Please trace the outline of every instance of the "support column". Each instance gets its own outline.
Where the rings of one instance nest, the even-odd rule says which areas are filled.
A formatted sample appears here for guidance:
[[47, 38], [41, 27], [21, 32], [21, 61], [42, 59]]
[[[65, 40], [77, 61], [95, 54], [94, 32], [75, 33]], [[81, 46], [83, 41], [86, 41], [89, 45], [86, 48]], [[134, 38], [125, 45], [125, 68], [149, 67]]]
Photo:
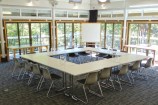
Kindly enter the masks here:
[[0, 7], [0, 34], [1, 44], [2, 58], [5, 58], [6, 57], [5, 50], [5, 45], [4, 36], [3, 29], [4, 31], [3, 25], [2, 14], [3, 16], [2, 11], [2, 7]]
[[127, 21], [127, 14], [128, 16], [127, 11], [126, 4], [126, 0], [124, 0], [124, 20], [123, 33], [123, 40], [122, 38], [123, 42], [122, 49], [125, 44], [126, 40], [126, 33], [127, 25], [126, 27]]
[[56, 37], [55, 30], [56, 32], [55, 19], [55, 8], [54, 7], [56, 6], [52, 5], [52, 49], [55, 50], [56, 50]]

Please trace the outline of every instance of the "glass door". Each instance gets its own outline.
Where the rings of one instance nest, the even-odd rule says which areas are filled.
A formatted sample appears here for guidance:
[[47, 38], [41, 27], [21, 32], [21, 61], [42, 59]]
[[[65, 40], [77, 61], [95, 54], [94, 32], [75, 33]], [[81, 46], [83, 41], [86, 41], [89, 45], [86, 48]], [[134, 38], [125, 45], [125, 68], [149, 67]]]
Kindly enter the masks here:
[[27, 23], [18, 23], [19, 27], [19, 33], [20, 41], [20, 45], [30, 45], [30, 41], [29, 30], [29, 24]]
[[66, 49], [69, 48], [73, 48], [73, 40], [72, 29], [73, 31], [72, 26], [73, 28], [72, 23], [65, 23], [65, 27], [66, 31], [65, 34], [66, 32]]
[[114, 24], [114, 33], [113, 44], [113, 48], [119, 50], [121, 49], [121, 45], [122, 31], [122, 24]]
[[41, 28], [40, 30], [41, 24], [39, 23], [31, 23], [31, 35], [32, 43], [30, 44], [34, 45], [41, 44]]
[[80, 44], [81, 40], [81, 36], [80, 38], [81, 30], [81, 24], [79, 23], [74, 23], [74, 47], [78, 47], [81, 46], [81, 42]]
[[106, 48], [112, 48], [113, 44], [113, 24], [109, 23], [107, 24], [106, 25]]
[[100, 38], [101, 42], [101, 47], [104, 48], [105, 46], [105, 32], [106, 24], [102, 23], [101, 24], [101, 40]]
[[7, 32], [7, 40], [8, 44], [7, 42], [8, 46], [19, 46], [20, 45], [19, 42], [18, 29], [18, 24], [16, 23], [8, 23], [6, 24]]
[[[16, 23], [6, 23], [6, 29], [7, 33], [6, 31], [7, 37], [7, 47], [12, 46], [20, 46], [19, 40], [19, 36], [18, 33], [19, 35], [18, 31], [19, 33], [18, 24]], [[13, 51], [9, 50], [9, 52], [8, 52], [11, 59], [13, 58]], [[16, 54], [20, 53], [19, 52], [19, 50], [16, 50]]]
[[65, 27], [64, 23], [57, 23], [57, 48], [60, 50], [64, 50], [65, 48], [65, 34], [64, 36], [65, 31]]

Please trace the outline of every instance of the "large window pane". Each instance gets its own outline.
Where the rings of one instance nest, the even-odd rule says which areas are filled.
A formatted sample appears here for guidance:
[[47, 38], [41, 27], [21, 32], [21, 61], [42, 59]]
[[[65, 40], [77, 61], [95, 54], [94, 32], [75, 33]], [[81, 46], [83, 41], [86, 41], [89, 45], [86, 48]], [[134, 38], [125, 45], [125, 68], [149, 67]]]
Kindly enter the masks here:
[[65, 46], [65, 42], [64, 39], [65, 41], [64, 34], [64, 23], [57, 23], [57, 45], [58, 49], [64, 49], [65, 48], [64, 44]]
[[37, 44], [41, 44], [41, 38], [40, 34], [41, 32], [40, 27], [40, 23], [31, 23], [31, 31], [32, 41], [32, 45]]
[[105, 24], [103, 22], [101, 25], [101, 47], [104, 48], [105, 42], [105, 35], [104, 37], [105, 33]]
[[135, 44], [133, 45], [138, 44], [148, 44], [147, 40], [148, 32], [148, 24], [130, 24], [130, 28], [129, 35], [130, 35], [129, 40], [130, 44]]
[[112, 48], [112, 44], [113, 30], [113, 24], [107, 24], [106, 29], [106, 48]]
[[129, 44], [134, 45], [138, 44], [137, 43], [138, 35], [138, 24], [130, 24], [129, 37]]
[[72, 23], [65, 23], [66, 29], [66, 48], [72, 48], [73, 47], [73, 43], [72, 30]]
[[40, 30], [41, 28], [41, 44], [49, 45], [50, 34], [49, 31], [50, 27], [49, 29], [49, 23], [41, 23], [40, 27], [41, 25]]
[[151, 24], [151, 28], [150, 39], [150, 45], [158, 45], [158, 24]]
[[18, 36], [18, 28], [17, 30], [18, 26], [17, 28], [17, 23], [7, 23], [6, 27], [7, 29], [7, 36], [8, 42], [8, 46], [18, 46], [19, 45]]
[[20, 41], [20, 45], [30, 45], [30, 41], [29, 32], [29, 28], [28, 23], [19, 23], [19, 29]]
[[114, 35], [113, 48], [119, 50], [121, 49], [121, 33], [122, 25], [120, 24], [114, 24]]
[[81, 32], [80, 34], [81, 27], [80, 29], [81, 25], [80, 23], [74, 23], [74, 47], [79, 47], [80, 45], [81, 39], [80, 41], [80, 36]]

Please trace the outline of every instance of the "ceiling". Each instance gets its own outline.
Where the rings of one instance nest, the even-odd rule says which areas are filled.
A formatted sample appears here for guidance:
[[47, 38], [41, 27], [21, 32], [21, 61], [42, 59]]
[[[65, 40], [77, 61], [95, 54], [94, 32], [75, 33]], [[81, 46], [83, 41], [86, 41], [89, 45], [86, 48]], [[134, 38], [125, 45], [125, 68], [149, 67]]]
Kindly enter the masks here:
[[[109, 0], [112, 2], [103, 4], [98, 4], [97, 0], [82, 0], [82, 3], [78, 4], [69, 3], [68, 1], [70, 0], [57, 0], [57, 4], [56, 4], [55, 8], [68, 9], [88, 9], [86, 10], [91, 9], [122, 9], [126, 7], [126, 8], [130, 8], [130, 6], [137, 5], [141, 5], [154, 4], [158, 4], [158, 0]], [[29, 2], [32, 0], [1, 0], [0, 5], [10, 5], [23, 6], [40, 7], [51, 7], [51, 3], [50, 5], [49, 0], [33, 0], [31, 1], [33, 2]], [[76, 8], [73, 7], [77, 6], [76, 7]], [[137, 8], [139, 8], [138, 6]]]

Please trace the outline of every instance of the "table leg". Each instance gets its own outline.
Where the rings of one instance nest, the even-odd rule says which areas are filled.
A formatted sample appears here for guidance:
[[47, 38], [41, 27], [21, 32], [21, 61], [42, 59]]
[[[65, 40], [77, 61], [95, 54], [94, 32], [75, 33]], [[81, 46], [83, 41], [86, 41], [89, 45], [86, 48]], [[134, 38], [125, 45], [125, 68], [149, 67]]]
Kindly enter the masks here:
[[148, 56], [149, 52], [150, 51], [146, 49], [146, 56]]
[[154, 49], [153, 51], [153, 65], [155, 62], [155, 55], [156, 51]]
[[14, 56], [15, 59], [16, 57], [16, 49], [13, 50]]
[[34, 47], [31, 47], [30, 49], [30, 53], [33, 53], [34, 51]]
[[39, 48], [39, 52], [42, 52], [42, 46], [39, 46], [38, 50]]
[[48, 52], [48, 46], [44, 46], [46, 47], [46, 51]]

